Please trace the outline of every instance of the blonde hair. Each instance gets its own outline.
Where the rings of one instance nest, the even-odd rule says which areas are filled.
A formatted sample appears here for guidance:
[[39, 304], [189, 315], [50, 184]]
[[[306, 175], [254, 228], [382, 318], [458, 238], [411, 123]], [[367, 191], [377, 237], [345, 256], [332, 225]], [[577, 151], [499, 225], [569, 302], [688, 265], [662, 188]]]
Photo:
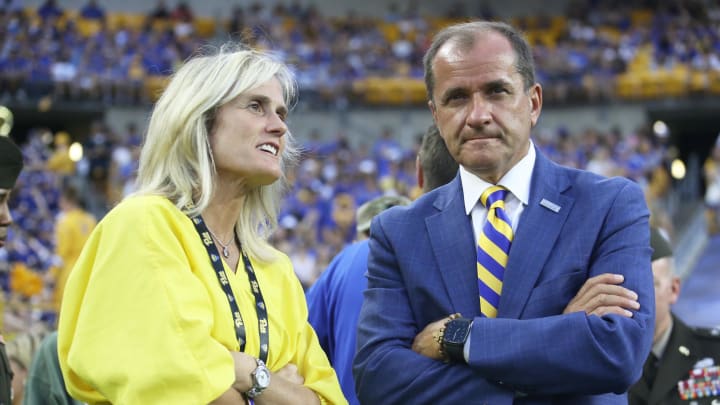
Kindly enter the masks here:
[[[242, 94], [274, 78], [280, 82], [286, 104], [290, 108], [295, 102], [296, 84], [292, 73], [287, 66], [268, 53], [249, 49], [233, 42], [221, 46], [217, 53], [192, 57], [175, 73], [154, 108], [140, 157], [136, 195], [161, 195], [173, 202], [181, 211], [190, 216], [197, 216], [208, 206], [213, 194], [215, 169], [208, 137], [213, 126], [218, 108]], [[279, 208], [286, 186], [286, 171], [297, 162], [298, 153], [289, 130], [285, 135], [286, 145], [281, 158], [282, 175], [280, 179], [272, 184], [251, 189], [245, 197], [243, 209], [236, 223], [236, 229], [245, 252], [252, 258], [267, 262], [275, 259], [276, 252], [266, 241], [276, 227]]]

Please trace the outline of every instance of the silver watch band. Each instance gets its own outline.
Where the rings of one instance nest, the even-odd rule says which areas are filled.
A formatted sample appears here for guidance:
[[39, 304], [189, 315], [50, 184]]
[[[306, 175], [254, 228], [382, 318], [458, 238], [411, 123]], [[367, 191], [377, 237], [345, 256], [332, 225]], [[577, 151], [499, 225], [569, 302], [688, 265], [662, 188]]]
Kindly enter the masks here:
[[[263, 361], [259, 359], [256, 359], [257, 365], [256, 369], [251, 373], [251, 376], [253, 381], [253, 385], [246, 393], [245, 391], [245, 396], [251, 399], [258, 396], [268, 387], [269, 383], [269, 371]], [[262, 372], [265, 376], [266, 380], [265, 384], [261, 384], [258, 375]]]

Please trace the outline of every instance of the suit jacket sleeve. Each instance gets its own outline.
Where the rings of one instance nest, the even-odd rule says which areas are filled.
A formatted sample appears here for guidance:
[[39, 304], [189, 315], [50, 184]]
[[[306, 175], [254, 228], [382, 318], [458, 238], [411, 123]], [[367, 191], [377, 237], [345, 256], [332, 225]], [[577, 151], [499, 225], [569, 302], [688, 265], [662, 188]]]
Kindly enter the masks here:
[[[654, 325], [654, 291], [650, 260], [648, 214], [640, 187], [627, 181], [624, 187], [616, 188], [617, 193], [610, 207], [604, 211], [605, 217], [589, 260], [587, 278], [606, 273], [619, 273], [625, 277], [623, 286], [636, 292], [639, 297], [640, 309], [634, 312], [632, 318], [611, 315], [600, 317], [579, 312], [566, 315], [548, 315], [531, 319], [500, 319], [474, 318], [469, 363], [485, 377], [504, 382], [520, 391], [538, 395], [583, 393], [624, 392], [641, 376], [643, 362], [650, 350]], [[603, 211], [599, 208], [594, 215], [603, 215]], [[569, 256], [573, 252], [557, 252]], [[528, 306], [537, 301], [530, 300]], [[534, 309], [526, 308], [526, 313]]]
[[411, 350], [413, 339], [424, 325], [419, 328], [413, 316], [408, 296], [390, 242], [380, 221], [373, 221], [371, 233], [368, 269], [368, 288], [365, 292], [357, 332], [358, 345], [353, 369], [357, 394], [361, 403], [404, 404], [409, 402], [424, 403], [465, 403], [469, 397], [480, 403], [501, 403], [492, 399], [505, 397], [504, 402], [511, 393], [489, 382], [467, 365], [447, 364], [424, 357]]

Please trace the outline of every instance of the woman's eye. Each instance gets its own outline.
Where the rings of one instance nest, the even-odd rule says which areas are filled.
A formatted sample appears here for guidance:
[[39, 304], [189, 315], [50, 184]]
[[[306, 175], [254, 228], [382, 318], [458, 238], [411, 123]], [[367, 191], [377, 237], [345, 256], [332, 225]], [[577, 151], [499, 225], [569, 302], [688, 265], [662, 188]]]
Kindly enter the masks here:
[[252, 110], [250, 111], [254, 111], [258, 112], [262, 111], [262, 107], [260, 103], [256, 102], [252, 102], [248, 105], [248, 109]]

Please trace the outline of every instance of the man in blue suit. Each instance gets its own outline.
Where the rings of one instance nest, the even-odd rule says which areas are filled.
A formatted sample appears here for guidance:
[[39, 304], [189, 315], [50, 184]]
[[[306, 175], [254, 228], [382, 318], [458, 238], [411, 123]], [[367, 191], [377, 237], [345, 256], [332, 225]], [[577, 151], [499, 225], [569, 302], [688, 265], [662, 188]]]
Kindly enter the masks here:
[[[654, 296], [650, 259], [648, 212], [641, 188], [624, 178], [607, 179], [588, 172], [562, 167], [546, 159], [530, 140], [530, 133], [540, 117], [543, 90], [535, 81], [532, 54], [526, 41], [515, 29], [503, 23], [475, 22], [448, 27], [437, 34], [425, 57], [425, 76], [431, 112], [449, 151], [461, 167], [453, 182], [421, 197], [408, 207], [394, 207], [375, 218], [371, 226], [368, 284], [358, 326], [358, 345], [353, 372], [361, 404], [627, 404], [626, 391], [639, 377], [653, 338]], [[590, 293], [596, 286], [619, 289], [617, 304], [609, 311], [597, 311], [582, 304], [602, 302], [605, 294]], [[486, 190], [494, 186], [503, 192], [486, 197]], [[484, 280], [489, 268], [495, 281]], [[622, 303], [623, 293], [633, 304]]]

